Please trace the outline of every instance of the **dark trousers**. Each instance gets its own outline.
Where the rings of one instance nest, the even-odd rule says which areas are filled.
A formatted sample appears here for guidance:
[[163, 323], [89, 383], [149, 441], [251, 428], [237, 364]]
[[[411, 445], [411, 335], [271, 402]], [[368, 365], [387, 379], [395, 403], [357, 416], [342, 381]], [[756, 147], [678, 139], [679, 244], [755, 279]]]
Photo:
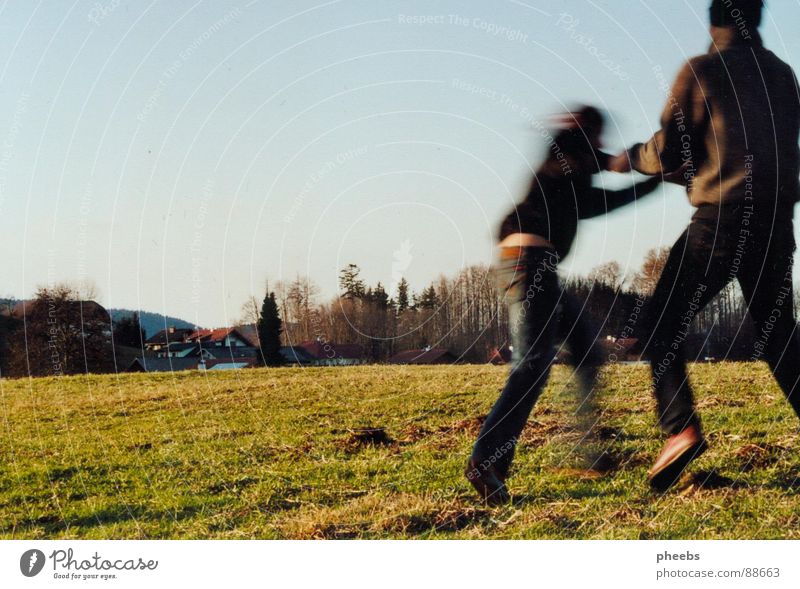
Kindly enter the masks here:
[[755, 324], [755, 340], [751, 359], [766, 361], [796, 413], [800, 416], [800, 392], [796, 392], [800, 375], [800, 345], [797, 340], [792, 287], [793, 255], [795, 248], [791, 211], [776, 215], [764, 213], [759, 219], [750, 215], [742, 208], [695, 216], [687, 229], [674, 244], [648, 307], [644, 327], [646, 350], [650, 359], [659, 419], [666, 434], [678, 434], [691, 424], [699, 426], [699, 419], [695, 412], [692, 392], [687, 378], [683, 342], [694, 318], [712, 298], [734, 279], [738, 280], [750, 315]]
[[549, 248], [506, 248], [496, 269], [498, 285], [508, 307], [513, 352], [510, 374], [500, 396], [487, 417], [473, 450], [472, 458], [479, 464], [493, 465], [503, 477], [507, 475], [518, 439], [546, 382], [556, 354], [554, 343], [564, 340], [570, 350], [576, 369], [580, 390], [580, 412], [585, 418], [593, 415], [592, 391], [598, 371], [603, 361], [602, 349], [595, 342], [596, 332], [582, 313], [580, 306], [562, 290], [557, 274], [558, 254]]

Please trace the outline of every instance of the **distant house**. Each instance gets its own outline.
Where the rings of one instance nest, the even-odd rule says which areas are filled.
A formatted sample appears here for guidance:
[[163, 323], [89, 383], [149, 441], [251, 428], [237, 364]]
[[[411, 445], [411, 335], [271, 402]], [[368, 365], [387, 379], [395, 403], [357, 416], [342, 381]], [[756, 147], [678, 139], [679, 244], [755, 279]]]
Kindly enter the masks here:
[[253, 348], [257, 347], [257, 337], [255, 343], [249, 329], [242, 327], [236, 327], [212, 329], [180, 329], [172, 326], [155, 334], [145, 342], [146, 351], [155, 352], [158, 357], [181, 357], [192, 355], [193, 351], [198, 345], [204, 349], [219, 348], [248, 347]]
[[426, 348], [418, 350], [408, 350], [397, 354], [388, 360], [388, 364], [407, 364], [422, 365], [445, 364], [453, 364], [459, 362], [458, 358], [446, 349], [440, 348]]
[[243, 358], [259, 358], [259, 349], [248, 346], [234, 346], [232, 347], [224, 347], [202, 348], [202, 355], [204, 359], [225, 360]]
[[196, 331], [193, 329], [178, 328], [171, 326], [166, 329], [161, 330], [145, 341], [145, 349], [151, 352], [158, 351], [166, 347], [172, 343], [185, 343], [189, 335]]
[[239, 357], [232, 359], [231, 358], [225, 359], [206, 360], [199, 366], [202, 369], [218, 371], [223, 370], [233, 370], [256, 367], [261, 365], [260, 359], [256, 357]]
[[238, 332], [248, 343], [248, 345], [257, 348], [260, 346], [258, 335], [257, 328], [255, 324], [243, 324], [245, 325], [240, 325], [235, 328]]
[[128, 368], [126, 372], [174, 372], [186, 370], [225, 370], [247, 368], [261, 365], [258, 356], [233, 356], [225, 357], [223, 353], [217, 358], [201, 356], [185, 357], [168, 357], [164, 358], [146, 357], [137, 357]]
[[145, 357], [137, 357], [129, 367], [128, 371], [155, 372], [198, 369], [205, 370], [215, 370], [236, 369], [260, 365], [260, 357], [257, 345], [254, 345], [255, 330], [248, 326], [214, 329], [180, 329], [173, 327], [163, 330], [147, 340]]
[[359, 344], [339, 344], [318, 339], [315, 341], [309, 341], [301, 343], [295, 347], [300, 348], [314, 359], [313, 365], [320, 366], [332, 366], [365, 364], [367, 361], [364, 349]]
[[220, 347], [255, 347], [248, 337], [237, 327], [231, 327], [229, 328], [207, 329], [199, 329], [190, 334], [186, 339], [187, 342], [192, 342], [201, 344], [203, 348]]
[[299, 346], [282, 346], [280, 349], [280, 353], [286, 364], [300, 366], [310, 366], [315, 365], [317, 359], [313, 356], [305, 349]]
[[169, 358], [137, 357], [126, 371], [129, 372], [174, 372], [198, 369], [200, 359], [196, 358]]
[[214, 364], [205, 368], [208, 370], [220, 371], [221, 370], [235, 370], [252, 367], [254, 364], [250, 362], [219, 362], [221, 363]]
[[250, 346], [229, 346], [215, 345], [207, 343], [186, 342], [184, 343], [172, 343], [168, 346], [156, 352], [156, 356], [160, 358], [182, 358], [195, 357], [205, 359], [216, 359], [250, 357], [259, 357], [258, 349]]
[[156, 357], [161, 358], [173, 358], [194, 357], [200, 355], [200, 347], [198, 344], [189, 342], [173, 342], [156, 350]]

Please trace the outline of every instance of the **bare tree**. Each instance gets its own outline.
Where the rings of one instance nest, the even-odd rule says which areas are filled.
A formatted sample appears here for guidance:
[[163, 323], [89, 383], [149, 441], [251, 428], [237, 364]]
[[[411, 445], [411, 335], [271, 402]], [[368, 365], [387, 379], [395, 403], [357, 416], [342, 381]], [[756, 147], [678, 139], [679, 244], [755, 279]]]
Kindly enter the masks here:
[[260, 317], [260, 311], [258, 301], [255, 296], [250, 296], [245, 303], [241, 306], [240, 317], [237, 325], [256, 325]]
[[605, 285], [616, 290], [622, 285], [624, 279], [621, 267], [619, 263], [615, 261], [610, 261], [593, 268], [589, 273], [588, 277], [591, 281]]
[[632, 281], [632, 289], [636, 292], [647, 296], [652, 295], [665, 266], [671, 249], [667, 247], [652, 248], [647, 252], [641, 270], [634, 277]]

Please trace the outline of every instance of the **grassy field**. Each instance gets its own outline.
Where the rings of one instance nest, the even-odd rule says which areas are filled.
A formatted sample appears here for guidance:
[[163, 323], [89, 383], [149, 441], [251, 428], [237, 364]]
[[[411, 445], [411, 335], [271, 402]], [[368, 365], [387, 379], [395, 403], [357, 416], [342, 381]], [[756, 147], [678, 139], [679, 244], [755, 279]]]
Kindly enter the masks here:
[[[592, 480], [576, 476], [575, 440], [568, 369], [558, 367], [524, 434], [509, 484], [515, 504], [492, 509], [479, 504], [461, 473], [474, 436], [504, 380], [505, 369], [488, 366], [446, 367], [377, 367], [251, 370], [220, 373], [139, 374], [0, 381], [0, 538], [800, 538], [800, 458], [797, 441], [798, 423], [764, 365], [758, 364], [693, 365], [691, 372], [711, 447], [677, 489], [659, 497], [645, 485], [646, 471], [660, 446], [645, 366], [614, 366], [604, 373], [602, 445], [618, 466], [605, 477]], [[384, 427], [388, 439], [363, 445], [352, 431], [363, 427]]]

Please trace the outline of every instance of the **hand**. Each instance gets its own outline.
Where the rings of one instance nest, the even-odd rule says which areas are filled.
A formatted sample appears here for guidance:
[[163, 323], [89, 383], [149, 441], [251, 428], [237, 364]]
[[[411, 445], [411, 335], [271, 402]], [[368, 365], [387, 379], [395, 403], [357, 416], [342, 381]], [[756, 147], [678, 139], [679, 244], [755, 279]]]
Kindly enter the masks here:
[[665, 174], [661, 177], [663, 181], [683, 186], [688, 186], [690, 176], [688, 173], [691, 167], [689, 163], [684, 163], [679, 169], [673, 172]]
[[608, 170], [613, 172], [624, 173], [631, 171], [631, 162], [627, 150], [611, 158], [608, 166]]

